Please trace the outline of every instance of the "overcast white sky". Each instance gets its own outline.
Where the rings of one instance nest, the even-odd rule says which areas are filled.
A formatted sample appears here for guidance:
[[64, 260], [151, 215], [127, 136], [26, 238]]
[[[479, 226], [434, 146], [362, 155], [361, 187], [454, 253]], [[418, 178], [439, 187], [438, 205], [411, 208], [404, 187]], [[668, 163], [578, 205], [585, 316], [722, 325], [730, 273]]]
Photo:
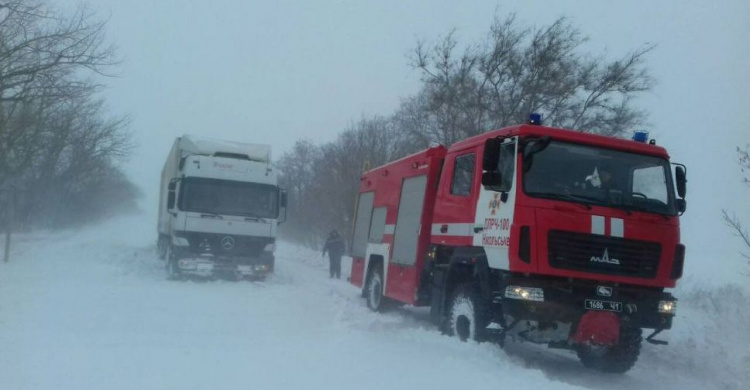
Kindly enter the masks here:
[[[160, 169], [173, 139], [184, 133], [271, 144], [277, 157], [302, 136], [321, 142], [332, 140], [347, 124], [364, 114], [391, 114], [401, 98], [415, 93], [419, 85], [419, 74], [408, 66], [407, 55], [418, 39], [434, 39], [456, 27], [458, 40], [465, 42], [484, 37], [495, 13], [517, 12], [521, 23], [546, 24], [561, 16], [567, 16], [591, 38], [589, 47], [595, 54], [604, 50], [616, 57], [647, 42], [659, 44], [647, 62], [659, 85], [639, 102], [651, 111], [652, 135], [672, 152], [673, 160], [689, 165], [688, 211], [683, 219], [683, 240], [688, 246], [688, 268], [694, 267], [690, 277], [712, 280], [737, 280], [743, 264], [736, 252], [740, 247], [720, 221], [720, 209], [728, 206], [750, 221], [750, 189], [742, 188], [734, 147], [750, 140], [750, 0], [694, 1], [467, 1], [280, 1], [218, 0], [211, 1], [101, 0], [89, 3], [103, 15], [111, 14], [108, 33], [126, 59], [119, 78], [110, 80], [106, 96], [114, 112], [131, 114], [139, 148], [125, 168], [145, 193], [144, 210], [155, 210]], [[61, 4], [76, 4], [71, 0], [61, 0]]]

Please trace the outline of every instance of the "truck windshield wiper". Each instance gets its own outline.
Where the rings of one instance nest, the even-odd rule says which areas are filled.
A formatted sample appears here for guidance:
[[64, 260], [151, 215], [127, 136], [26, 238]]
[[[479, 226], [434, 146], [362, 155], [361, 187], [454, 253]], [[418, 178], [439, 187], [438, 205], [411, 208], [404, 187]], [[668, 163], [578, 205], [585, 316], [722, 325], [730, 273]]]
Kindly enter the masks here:
[[655, 214], [661, 216], [665, 220], [669, 220], [672, 215], [656, 210], [652, 208], [644, 207], [634, 207], [631, 205], [622, 205], [618, 206], [612, 206], [612, 207], [625, 211], [627, 215], [631, 215], [633, 211], [638, 211], [644, 213], [651, 214]]
[[223, 219], [223, 216], [220, 215], [215, 213], [209, 212], [201, 212], [201, 218], [206, 218], [206, 217], [219, 219]]
[[267, 222], [264, 218], [254, 215], [246, 215], [244, 219], [247, 221], [251, 220], [265, 223]]
[[614, 204], [610, 206], [610, 207], [624, 211], [628, 216], [632, 215], [632, 212], [634, 209], [626, 205], [622, 204], [618, 205]]
[[588, 210], [593, 208], [586, 202], [599, 202], [598, 199], [575, 195], [558, 193], [545, 193], [535, 192], [531, 195], [538, 196], [553, 199], [559, 200], [563, 200], [568, 201], [579, 204], [583, 206]]

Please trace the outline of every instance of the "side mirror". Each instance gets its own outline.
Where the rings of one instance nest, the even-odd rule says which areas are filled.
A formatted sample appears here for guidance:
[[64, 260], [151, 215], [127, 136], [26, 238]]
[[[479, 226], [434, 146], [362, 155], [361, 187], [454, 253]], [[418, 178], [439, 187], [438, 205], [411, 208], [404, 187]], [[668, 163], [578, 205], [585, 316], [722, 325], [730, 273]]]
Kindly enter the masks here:
[[675, 169], [675, 175], [677, 191], [679, 197], [684, 199], [686, 195], [686, 185], [687, 181], [686, 176], [686, 168], [682, 165], [677, 165]]
[[503, 141], [499, 138], [491, 138], [486, 140], [484, 149], [482, 167], [484, 171], [497, 171], [498, 167], [499, 160], [500, 154], [500, 147]]
[[281, 190], [280, 193], [280, 207], [282, 208], [286, 208], [287, 206], [287, 191], [285, 190]]
[[176, 187], [178, 179], [175, 178], [170, 181], [168, 185], [167, 211], [168, 210], [171, 214], [171, 211], [175, 208], [176, 196]]
[[500, 172], [496, 171], [487, 171], [482, 174], [482, 185], [487, 188], [493, 189], [494, 190], [502, 184], [502, 176]]
[[676, 201], [677, 211], [681, 214], [685, 212], [686, 210], [686, 200], [684, 199], [677, 199]]
[[167, 209], [170, 210], [174, 209], [175, 205], [175, 203], [176, 195], [174, 190], [170, 190], [168, 194], [167, 205]]
[[288, 198], [287, 191], [282, 189], [279, 194], [279, 212], [277, 220], [277, 224], [281, 224], [287, 221], [287, 208]]

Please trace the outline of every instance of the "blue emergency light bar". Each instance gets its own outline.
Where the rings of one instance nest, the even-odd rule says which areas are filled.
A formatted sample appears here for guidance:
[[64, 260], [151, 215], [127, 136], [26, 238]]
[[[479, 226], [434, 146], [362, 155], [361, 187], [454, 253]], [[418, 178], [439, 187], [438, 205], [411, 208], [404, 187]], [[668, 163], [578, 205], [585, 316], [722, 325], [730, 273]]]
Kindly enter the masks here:
[[533, 125], [542, 125], [542, 114], [536, 113], [530, 113], [529, 116], [528, 124]]
[[633, 137], [633, 141], [644, 143], [647, 143], [649, 133], [646, 131], [635, 131]]

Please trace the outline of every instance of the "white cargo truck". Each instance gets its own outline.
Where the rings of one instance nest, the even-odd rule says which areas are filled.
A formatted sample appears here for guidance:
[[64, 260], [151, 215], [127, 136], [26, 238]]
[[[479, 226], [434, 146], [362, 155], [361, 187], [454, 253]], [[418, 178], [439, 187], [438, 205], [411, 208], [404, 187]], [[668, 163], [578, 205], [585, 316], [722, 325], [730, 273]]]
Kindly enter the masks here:
[[163, 168], [161, 179], [157, 245], [160, 257], [166, 260], [167, 276], [172, 279], [179, 279], [188, 275], [262, 278], [274, 270], [274, 253], [278, 224], [286, 220], [286, 193], [278, 187], [276, 171], [271, 165], [271, 146], [197, 138], [186, 135], [176, 139]]

